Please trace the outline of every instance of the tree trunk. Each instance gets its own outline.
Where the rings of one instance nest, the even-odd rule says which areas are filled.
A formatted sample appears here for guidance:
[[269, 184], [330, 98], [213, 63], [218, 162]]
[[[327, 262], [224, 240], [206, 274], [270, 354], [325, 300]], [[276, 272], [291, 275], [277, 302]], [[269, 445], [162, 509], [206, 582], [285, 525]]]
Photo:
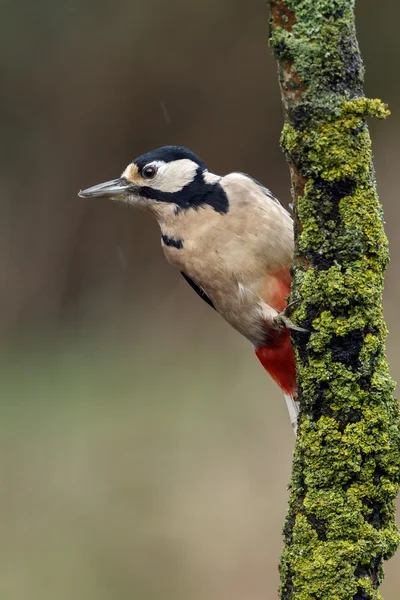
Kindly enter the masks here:
[[270, 42], [278, 64], [285, 120], [281, 141], [291, 172], [294, 209], [296, 247], [291, 298], [303, 300], [292, 318], [310, 334], [293, 334], [301, 411], [290, 489], [289, 511], [284, 529], [284, 548], [280, 564], [282, 600], [376, 600], [381, 598], [378, 588], [383, 576], [382, 562], [393, 555], [400, 541], [394, 517], [394, 502], [399, 486], [400, 449], [398, 404], [392, 396], [394, 387], [385, 357], [386, 328], [382, 308], [383, 276], [389, 258], [381, 207], [377, 197], [369, 134], [366, 122], [368, 115], [384, 118], [389, 113], [380, 100], [368, 100], [363, 94], [363, 68], [356, 38], [353, 0], [271, 0]]

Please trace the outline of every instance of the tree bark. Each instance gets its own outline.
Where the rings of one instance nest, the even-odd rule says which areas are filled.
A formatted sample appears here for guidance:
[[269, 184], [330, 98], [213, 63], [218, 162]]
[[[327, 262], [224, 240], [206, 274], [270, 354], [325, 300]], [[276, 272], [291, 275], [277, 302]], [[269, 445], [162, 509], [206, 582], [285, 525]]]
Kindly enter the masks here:
[[282, 600], [376, 600], [381, 598], [378, 589], [383, 577], [382, 562], [393, 555], [400, 542], [394, 518], [394, 501], [398, 491], [400, 456], [398, 404], [392, 396], [394, 387], [385, 356], [386, 329], [382, 308], [383, 276], [389, 257], [381, 208], [377, 196], [370, 141], [366, 120], [368, 116], [384, 117], [389, 113], [380, 100], [369, 100], [363, 94], [363, 68], [356, 37], [353, 0], [270, 0], [270, 43], [278, 64], [285, 121], [281, 141], [291, 172], [295, 228], [295, 252], [291, 300], [302, 299], [293, 319], [310, 334], [293, 333], [301, 411], [290, 488], [289, 510], [284, 529], [284, 546], [280, 566]]

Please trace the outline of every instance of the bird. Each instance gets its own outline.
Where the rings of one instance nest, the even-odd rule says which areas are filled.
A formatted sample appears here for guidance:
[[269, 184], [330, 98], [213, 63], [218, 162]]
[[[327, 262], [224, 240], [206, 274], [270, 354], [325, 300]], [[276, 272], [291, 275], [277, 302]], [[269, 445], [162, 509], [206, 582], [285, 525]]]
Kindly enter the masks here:
[[165, 146], [143, 154], [129, 163], [120, 177], [82, 190], [77, 194], [82, 198], [104, 197], [124, 202], [147, 212], [155, 217], [161, 230], [161, 245], [168, 262], [179, 269], [183, 277], [196, 293], [237, 331], [250, 341], [261, 364], [284, 393], [293, 429], [296, 434], [299, 411], [297, 396], [295, 359], [290, 337], [290, 331], [306, 331], [290, 320], [297, 301], [287, 304], [291, 285], [291, 271], [294, 249], [293, 221], [289, 213], [269, 190], [250, 176], [240, 172], [233, 172], [223, 176], [211, 172], [196, 154], [183, 146]]

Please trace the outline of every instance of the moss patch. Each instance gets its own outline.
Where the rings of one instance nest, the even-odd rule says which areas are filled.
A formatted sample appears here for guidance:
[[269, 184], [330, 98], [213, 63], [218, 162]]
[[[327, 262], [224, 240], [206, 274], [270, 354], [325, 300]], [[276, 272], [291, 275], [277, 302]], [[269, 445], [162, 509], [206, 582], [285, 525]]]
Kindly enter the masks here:
[[285, 546], [281, 561], [281, 599], [286, 600], [379, 600], [378, 588], [383, 576], [382, 562], [393, 555], [400, 541], [394, 518], [394, 503], [400, 480], [399, 406], [392, 396], [394, 387], [385, 357], [386, 328], [382, 310], [383, 279], [389, 256], [372, 163], [371, 143], [366, 121], [369, 116], [384, 118], [390, 113], [380, 100], [364, 98], [362, 88], [363, 70], [355, 33], [353, 0], [271, 0], [271, 46], [278, 61], [285, 120], [281, 143], [291, 169], [293, 187], [296, 243], [292, 297], [304, 300], [295, 315], [298, 323], [310, 331], [310, 335], [293, 335], [302, 409], [290, 490], [289, 512], [285, 526]]

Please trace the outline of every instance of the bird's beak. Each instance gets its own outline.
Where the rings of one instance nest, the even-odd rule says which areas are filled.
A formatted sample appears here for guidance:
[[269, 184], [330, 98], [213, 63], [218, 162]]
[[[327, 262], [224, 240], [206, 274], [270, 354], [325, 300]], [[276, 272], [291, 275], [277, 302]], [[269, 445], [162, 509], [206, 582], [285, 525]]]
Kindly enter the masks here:
[[131, 184], [127, 182], [124, 178], [121, 178], [109, 181], [108, 181], [80, 191], [77, 195], [82, 198], [92, 197], [117, 198], [125, 195], [129, 188], [131, 188]]

